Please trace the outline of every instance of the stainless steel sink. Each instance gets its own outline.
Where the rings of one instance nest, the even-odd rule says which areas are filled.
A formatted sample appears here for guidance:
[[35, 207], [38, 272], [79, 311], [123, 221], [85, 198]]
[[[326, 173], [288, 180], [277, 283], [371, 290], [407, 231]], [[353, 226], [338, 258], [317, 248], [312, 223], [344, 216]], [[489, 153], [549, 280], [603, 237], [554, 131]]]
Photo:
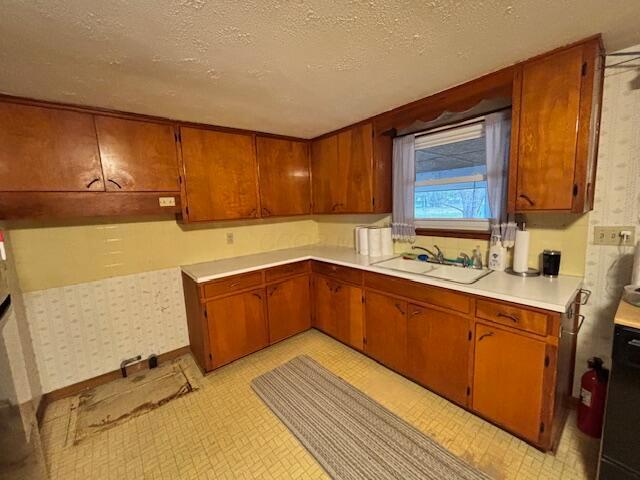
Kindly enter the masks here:
[[405, 259], [400, 256], [378, 262], [373, 263], [373, 265], [383, 268], [421, 275], [461, 284], [471, 284], [490, 274], [493, 270], [465, 268], [461, 266], [446, 264], [441, 264]]

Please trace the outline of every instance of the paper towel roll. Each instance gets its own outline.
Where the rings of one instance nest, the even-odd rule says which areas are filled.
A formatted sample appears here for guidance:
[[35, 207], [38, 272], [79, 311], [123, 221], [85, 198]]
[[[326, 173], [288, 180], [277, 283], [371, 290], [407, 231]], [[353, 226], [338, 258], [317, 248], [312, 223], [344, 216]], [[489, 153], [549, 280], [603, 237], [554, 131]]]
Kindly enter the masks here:
[[638, 241], [635, 250], [634, 260], [632, 272], [631, 285], [640, 285], [640, 241]]
[[356, 253], [360, 253], [361, 247], [359, 232], [362, 228], [365, 228], [362, 226], [356, 226], [354, 229], [354, 239], [355, 249]]
[[368, 252], [369, 256], [376, 257], [382, 256], [382, 228], [378, 227], [368, 227]]
[[382, 255], [393, 255], [394, 251], [392, 235], [392, 227], [384, 227], [381, 229], [382, 247]]
[[367, 227], [363, 227], [358, 230], [358, 241], [359, 249], [358, 253], [364, 255], [368, 255], [369, 250], [368, 249], [368, 236], [369, 230]]
[[516, 230], [516, 233], [513, 260], [513, 270], [519, 273], [528, 271], [528, 263], [529, 251], [530, 235], [529, 231]]

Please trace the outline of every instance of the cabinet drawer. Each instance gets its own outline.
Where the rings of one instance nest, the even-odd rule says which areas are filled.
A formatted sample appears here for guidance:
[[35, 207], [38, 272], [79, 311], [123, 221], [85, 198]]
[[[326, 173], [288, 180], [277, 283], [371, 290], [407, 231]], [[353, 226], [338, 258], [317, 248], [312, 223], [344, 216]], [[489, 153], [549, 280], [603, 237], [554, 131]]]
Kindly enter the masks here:
[[550, 323], [548, 315], [543, 313], [511, 305], [483, 300], [478, 300], [476, 308], [476, 316], [480, 318], [545, 336], [549, 333], [549, 327]]
[[204, 285], [204, 297], [209, 298], [249, 288], [260, 286], [262, 283], [262, 271], [251, 272], [251, 273], [236, 275], [212, 281]]
[[308, 272], [308, 264], [307, 260], [302, 262], [299, 262], [282, 265], [267, 269], [265, 272], [265, 276], [266, 282], [271, 282], [283, 278]]
[[312, 262], [312, 271], [340, 280], [351, 283], [360, 284], [362, 283], [362, 272], [359, 270], [347, 267], [331, 264], [320, 262]]
[[418, 301], [445, 308], [466, 314], [471, 313], [471, 300], [468, 296], [445, 289], [441, 288], [424, 285], [407, 280], [387, 275], [366, 272], [364, 278], [365, 287], [368, 287], [388, 293], [410, 298]]

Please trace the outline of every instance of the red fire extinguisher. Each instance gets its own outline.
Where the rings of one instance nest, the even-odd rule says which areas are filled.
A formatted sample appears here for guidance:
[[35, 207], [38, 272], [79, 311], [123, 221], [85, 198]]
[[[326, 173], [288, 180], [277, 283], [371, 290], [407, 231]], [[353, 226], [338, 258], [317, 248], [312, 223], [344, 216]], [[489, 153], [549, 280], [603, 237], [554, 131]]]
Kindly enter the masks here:
[[582, 376], [581, 381], [580, 402], [578, 406], [578, 426], [581, 431], [594, 438], [600, 438], [602, 431], [607, 386], [609, 371], [603, 367], [603, 359], [595, 357], [588, 361], [589, 370]]

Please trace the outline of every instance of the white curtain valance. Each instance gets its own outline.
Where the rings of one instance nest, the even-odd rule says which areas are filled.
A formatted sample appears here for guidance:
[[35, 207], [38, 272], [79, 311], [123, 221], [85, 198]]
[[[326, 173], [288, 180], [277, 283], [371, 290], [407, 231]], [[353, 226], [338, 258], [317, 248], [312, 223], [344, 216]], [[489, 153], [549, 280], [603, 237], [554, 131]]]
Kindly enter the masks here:
[[415, 241], [415, 217], [414, 206], [415, 184], [415, 135], [406, 135], [406, 136], [394, 138], [393, 145], [393, 156], [392, 160], [393, 170], [393, 202], [392, 225], [392, 235], [395, 240], [412, 242]]

